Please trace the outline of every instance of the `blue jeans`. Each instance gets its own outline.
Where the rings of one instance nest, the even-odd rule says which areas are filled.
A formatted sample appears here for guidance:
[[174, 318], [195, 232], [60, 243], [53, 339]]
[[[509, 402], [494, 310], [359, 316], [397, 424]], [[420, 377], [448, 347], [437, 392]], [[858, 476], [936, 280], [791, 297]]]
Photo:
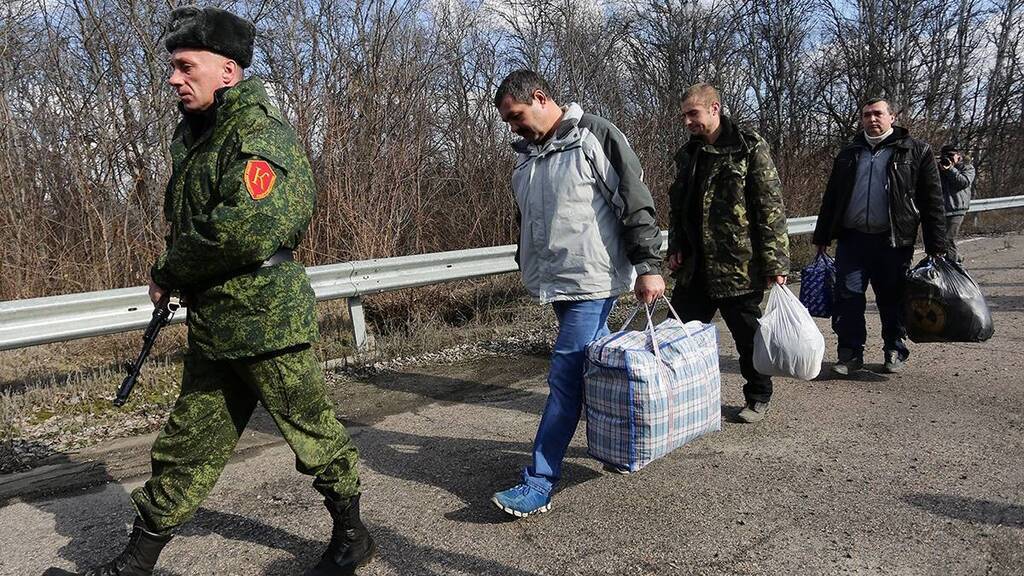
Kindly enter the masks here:
[[606, 299], [579, 301], [559, 301], [552, 304], [559, 324], [559, 331], [552, 354], [548, 378], [549, 394], [533, 447], [533, 465], [527, 468], [524, 474], [525, 481], [541, 492], [550, 493], [560, 477], [562, 462], [580, 419], [584, 392], [585, 346], [592, 341], [609, 333], [607, 318], [615, 303], [616, 297]]
[[871, 284], [874, 292], [882, 326], [883, 347], [884, 351], [897, 351], [901, 359], [906, 359], [910, 354], [904, 340], [906, 333], [901, 310], [906, 276], [913, 254], [913, 247], [891, 247], [889, 233], [871, 234], [846, 229], [837, 244], [836, 261], [837, 269], [834, 312], [832, 320], [833, 329], [837, 335], [840, 361], [846, 360], [845, 356], [862, 357], [867, 335], [865, 317], [867, 284]]

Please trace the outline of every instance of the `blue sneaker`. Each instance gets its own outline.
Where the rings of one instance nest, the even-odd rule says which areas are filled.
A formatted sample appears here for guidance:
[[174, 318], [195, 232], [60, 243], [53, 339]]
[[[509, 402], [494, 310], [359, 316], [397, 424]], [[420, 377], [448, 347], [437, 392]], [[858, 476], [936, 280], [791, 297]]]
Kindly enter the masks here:
[[546, 512], [551, 509], [550, 496], [524, 482], [506, 490], [494, 494], [491, 500], [496, 506], [505, 512], [517, 517], [525, 517], [535, 514]]

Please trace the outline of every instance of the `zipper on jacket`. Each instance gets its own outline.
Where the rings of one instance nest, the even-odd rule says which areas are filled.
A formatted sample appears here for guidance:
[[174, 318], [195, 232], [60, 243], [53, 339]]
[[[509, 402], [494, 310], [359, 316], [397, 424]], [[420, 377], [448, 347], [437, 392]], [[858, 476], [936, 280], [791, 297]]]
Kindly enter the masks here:
[[892, 216], [892, 196], [890, 193], [890, 187], [888, 181], [886, 184], [886, 194], [890, 201], [890, 205], [888, 209], [888, 213], [890, 224], [890, 246], [895, 249], [896, 246], [896, 242], [894, 220]]
[[[537, 286], [538, 294], [542, 302], [547, 299], [547, 288], [543, 284], [543, 279], [546, 275], [540, 268], [543, 261], [538, 254], [539, 249], [534, 234], [535, 227], [533, 220], [534, 216], [532, 212], [527, 220], [528, 226], [529, 241], [533, 252], [530, 256], [533, 260], [534, 264], [534, 272], [537, 276]], [[538, 155], [531, 156], [529, 173], [526, 188], [527, 191], [526, 198], [529, 207], [533, 189], [532, 185], [535, 174], [536, 164], [542, 157]], [[544, 194], [541, 190], [541, 202], [544, 203]], [[543, 205], [541, 208], [543, 215]]]
[[876, 151], [868, 149], [871, 156], [869, 163], [869, 180], [867, 184], [867, 192], [865, 216], [865, 227], [868, 233], [871, 234], [870, 219], [871, 215], [870, 210], [870, 203], [872, 190], [873, 168], [874, 161], [877, 156]]
[[[704, 238], [702, 232], [705, 225], [704, 204], [704, 196], [703, 191], [701, 191], [698, 208], [701, 215], [701, 228], [695, 231], [696, 238], [696, 242], [691, 242], [690, 251], [696, 251], [696, 244], [699, 243], [701, 252], [705, 257], [703, 258], [706, 262], [706, 256], [707, 250], [704, 244]], [[696, 201], [695, 179], [697, 163], [700, 159], [700, 155], [705, 154], [703, 144], [697, 148], [696, 153], [691, 159], [689, 180], [691, 193]], [[694, 257], [694, 262], [693, 275], [690, 279], [691, 285], [698, 272], [697, 267], [700, 263]], [[690, 215], [683, 212], [684, 223], [688, 219]]]
[[895, 167], [897, 158], [899, 154], [899, 150], [894, 150], [891, 159], [887, 172], [889, 172], [889, 178], [887, 178], [886, 187], [886, 195], [889, 201], [889, 205], [887, 211], [890, 224], [890, 247], [896, 248], [896, 243], [894, 219], [892, 214], [893, 210], [893, 205], [892, 186], [890, 186], [890, 180], [894, 180], [896, 176]]
[[[528, 206], [531, 200], [531, 196], [530, 192], [532, 189], [532, 183], [535, 173], [536, 164], [538, 160], [538, 157], [534, 157], [530, 163], [530, 169], [528, 177], [527, 186], [526, 202]], [[528, 221], [530, 224], [530, 240], [532, 244], [534, 242], [532, 220], [532, 213]], [[542, 203], [543, 201], [543, 192], [542, 194]]]
[[[872, 189], [874, 169], [873, 168], [874, 163], [883, 150], [881, 146], [876, 150], [868, 149], [871, 156], [869, 168], [869, 180], [867, 188], [868, 193], [867, 197], [865, 217], [865, 226], [869, 234], [873, 232], [870, 225], [871, 221], [870, 202], [872, 195], [871, 193]], [[888, 199], [889, 186], [888, 178], [887, 178], [884, 191]], [[890, 204], [888, 212], [891, 212], [891, 198], [888, 204]], [[890, 228], [892, 228], [891, 223], [891, 213], [890, 216]]]

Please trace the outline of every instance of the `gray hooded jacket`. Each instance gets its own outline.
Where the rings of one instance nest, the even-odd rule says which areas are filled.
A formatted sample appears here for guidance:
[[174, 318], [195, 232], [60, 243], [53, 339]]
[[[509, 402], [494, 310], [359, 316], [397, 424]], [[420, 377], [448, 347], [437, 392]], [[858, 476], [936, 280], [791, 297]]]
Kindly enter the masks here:
[[520, 141], [513, 145], [518, 154], [512, 177], [512, 184], [520, 213], [520, 236], [517, 257], [524, 283], [529, 293], [542, 303], [563, 300], [588, 300], [612, 297], [631, 290], [636, 274], [657, 272], [659, 268], [661, 240], [652, 197], [642, 178], [643, 173], [638, 159], [622, 133], [606, 119], [585, 113], [575, 102], [566, 108], [552, 138], [541, 144]]
[[963, 161], [946, 170], [940, 170], [940, 176], [946, 216], [956, 216], [965, 214], [969, 208], [975, 176], [975, 169], [969, 162]]

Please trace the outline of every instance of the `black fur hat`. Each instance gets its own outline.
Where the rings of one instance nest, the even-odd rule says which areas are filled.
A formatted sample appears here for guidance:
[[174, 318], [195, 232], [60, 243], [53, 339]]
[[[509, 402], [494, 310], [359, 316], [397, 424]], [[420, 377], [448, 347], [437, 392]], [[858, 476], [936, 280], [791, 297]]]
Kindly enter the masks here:
[[220, 54], [235, 61], [243, 68], [249, 67], [252, 60], [255, 29], [253, 23], [224, 10], [212, 7], [202, 8], [191, 6], [173, 10], [168, 21], [164, 42], [166, 49], [170, 52], [180, 48], [192, 48], [206, 50]]

